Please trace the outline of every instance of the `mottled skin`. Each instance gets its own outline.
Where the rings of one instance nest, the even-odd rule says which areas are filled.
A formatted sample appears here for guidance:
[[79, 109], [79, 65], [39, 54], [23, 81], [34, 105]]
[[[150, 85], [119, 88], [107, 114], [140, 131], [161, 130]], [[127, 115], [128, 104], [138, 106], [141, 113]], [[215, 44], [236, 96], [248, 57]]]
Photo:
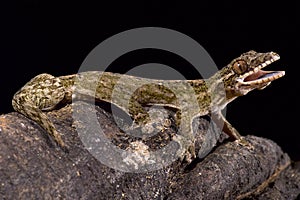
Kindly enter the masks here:
[[181, 158], [185, 158], [189, 161], [195, 157], [194, 138], [191, 124], [193, 119], [198, 116], [209, 115], [219, 124], [223, 125], [223, 131], [227, 133], [233, 140], [237, 139], [243, 141], [240, 135], [221, 114], [221, 110], [230, 102], [239, 96], [245, 95], [250, 91], [254, 89], [262, 89], [275, 80], [283, 76], [285, 71], [267, 72], [260, 69], [280, 58], [275, 52], [262, 53], [258, 53], [254, 51], [249, 51], [235, 59], [210, 78], [206, 80], [157, 80], [106, 72], [91, 71], [72, 75], [56, 77], [48, 74], [41, 74], [35, 77], [31, 80], [14, 95], [12, 102], [13, 108], [39, 124], [48, 132], [61, 147], [65, 147], [63, 140], [53, 124], [49, 119], [44, 112], [55, 109], [58, 104], [72, 103], [72, 98], [87, 99], [92, 96], [98, 101], [105, 101], [114, 104], [129, 114], [134, 120], [134, 124], [141, 126], [152, 123], [148, 115], [143, 106], [149, 106], [154, 105], [170, 107], [178, 110], [176, 122], [179, 127], [179, 133], [173, 139], [179, 143], [180, 147], [177, 154]]

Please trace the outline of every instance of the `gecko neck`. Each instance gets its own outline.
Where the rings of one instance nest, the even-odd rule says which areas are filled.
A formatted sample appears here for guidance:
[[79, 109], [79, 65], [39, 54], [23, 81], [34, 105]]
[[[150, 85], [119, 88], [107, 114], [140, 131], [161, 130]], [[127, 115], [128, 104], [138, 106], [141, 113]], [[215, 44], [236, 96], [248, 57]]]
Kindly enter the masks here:
[[215, 73], [215, 74], [205, 81], [207, 85], [207, 94], [211, 99], [211, 110], [215, 112], [216, 112], [220, 111], [226, 107], [226, 105], [238, 97], [232, 90], [228, 90], [228, 88], [225, 82], [223, 81], [225, 76], [227, 75], [225, 68], [224, 68]]

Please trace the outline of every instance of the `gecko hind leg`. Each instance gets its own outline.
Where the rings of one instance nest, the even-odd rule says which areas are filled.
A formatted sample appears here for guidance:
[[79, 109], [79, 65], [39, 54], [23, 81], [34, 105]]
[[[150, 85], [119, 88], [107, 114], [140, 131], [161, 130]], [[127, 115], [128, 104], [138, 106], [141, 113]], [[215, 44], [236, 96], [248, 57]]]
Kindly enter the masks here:
[[58, 145], [65, 149], [65, 145], [60, 134], [56, 130], [54, 125], [43, 111], [47, 111], [52, 110], [64, 99], [65, 94], [64, 87], [61, 82], [59, 78], [55, 78], [55, 77], [49, 74], [40, 74], [32, 79], [13, 96], [12, 105], [14, 109], [40, 125], [55, 141]]
[[[172, 123], [169, 118], [170, 112], [160, 108], [160, 109], [154, 106], [147, 112], [141, 107], [130, 112], [134, 119], [133, 126], [135, 129], [140, 127], [142, 131], [142, 135], [140, 137], [146, 136], [146, 137], [161, 131], [165, 129], [170, 127]], [[176, 153], [177, 158], [181, 161], [186, 161], [187, 163], [191, 163], [192, 159], [196, 158], [195, 149], [195, 140], [190, 128], [189, 123], [187, 126], [183, 126], [180, 130], [180, 134], [177, 134], [172, 137], [173, 141], [177, 143], [179, 147]], [[175, 119], [176, 123], [179, 119]], [[177, 111], [176, 116], [179, 115]], [[177, 126], [180, 126], [178, 122]], [[133, 112], [139, 110], [135, 113]], [[140, 104], [135, 104], [138, 105]]]
[[175, 135], [173, 138], [173, 140], [179, 144], [179, 149], [176, 153], [180, 161], [186, 161], [187, 163], [191, 163], [192, 161], [192, 159], [196, 158], [195, 147], [195, 143], [193, 139], [191, 138], [187, 138], [187, 136], [185, 135]]
[[[139, 130], [141, 131], [139, 135], [135, 135], [142, 138], [146, 138], [163, 130], [163, 126], [161, 122], [163, 118], [163, 114], [159, 115], [158, 113], [161, 113], [159, 109], [150, 109], [148, 113], [141, 105], [137, 104], [136, 104], [134, 110], [129, 110], [130, 115], [132, 116], [133, 120], [132, 124], [129, 130]], [[153, 115], [154, 112], [155, 117], [151, 115]]]

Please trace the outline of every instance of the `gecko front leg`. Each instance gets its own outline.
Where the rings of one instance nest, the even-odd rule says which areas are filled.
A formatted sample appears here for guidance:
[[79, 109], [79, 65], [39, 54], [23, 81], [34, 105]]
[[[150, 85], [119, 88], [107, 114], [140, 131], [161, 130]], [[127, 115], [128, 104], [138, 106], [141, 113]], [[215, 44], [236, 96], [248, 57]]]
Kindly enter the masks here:
[[222, 114], [221, 112], [220, 112], [216, 114], [212, 114], [212, 117], [215, 122], [220, 126], [222, 126], [222, 128], [223, 132], [227, 134], [231, 140], [232, 141], [238, 140], [236, 141], [240, 142], [238, 143], [244, 146], [248, 146], [252, 149], [254, 148], [251, 144], [244, 139], [239, 133], [225, 118]]
[[54, 109], [57, 105], [60, 102], [64, 99], [65, 93], [65, 89], [60, 79], [53, 76], [49, 74], [40, 74], [32, 79], [15, 94], [12, 100], [12, 106], [16, 111], [21, 113], [30, 119], [36, 122], [50, 134], [58, 145], [62, 147], [66, 147], [60, 135], [56, 130], [54, 125], [43, 111], [48, 111]]
[[241, 140], [242, 137], [238, 132], [226, 119], [221, 112], [220, 110], [219, 112], [213, 113], [210, 114], [212, 119], [217, 125], [220, 129], [228, 135], [232, 141], [237, 140]]

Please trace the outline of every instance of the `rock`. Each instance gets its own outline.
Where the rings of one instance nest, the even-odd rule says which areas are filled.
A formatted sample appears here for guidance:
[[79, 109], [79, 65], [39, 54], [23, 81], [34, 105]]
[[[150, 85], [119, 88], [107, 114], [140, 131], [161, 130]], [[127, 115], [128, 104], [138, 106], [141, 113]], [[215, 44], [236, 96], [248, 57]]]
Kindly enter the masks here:
[[[244, 137], [253, 147], [240, 145], [236, 142], [222, 141], [226, 136], [222, 135], [216, 148], [207, 156], [203, 159], [196, 159], [191, 163], [176, 160], [166, 165], [162, 165], [157, 168], [152, 168], [151, 162], [157, 167], [158, 160], [151, 160], [151, 152], [157, 151], [170, 143], [172, 137], [176, 132], [176, 126], [172, 125], [156, 135], [144, 138], [126, 134], [119, 129], [110, 113], [96, 105], [96, 109], [91, 105], [85, 109], [76, 110], [85, 119], [77, 119], [73, 121], [74, 116], [70, 105], [47, 113], [59, 131], [68, 148], [67, 152], [58, 147], [45, 131], [34, 122], [17, 113], [0, 115], [0, 199], [7, 199], [296, 199], [300, 192], [300, 178], [299, 165], [291, 162], [289, 156], [282, 151], [280, 147], [270, 140], [253, 136]], [[106, 159], [110, 159], [109, 165], [98, 158], [91, 150], [93, 146], [87, 146], [84, 142], [84, 135], [78, 135], [77, 131], [92, 129], [84, 122], [95, 121], [95, 116], [110, 144], [125, 152], [131, 152], [132, 154], [109, 155]], [[208, 122], [207, 118], [199, 118], [199, 129], [207, 127]], [[139, 171], [145, 165], [150, 166], [149, 170]], [[77, 102], [80, 107], [88, 104], [81, 102]], [[127, 171], [129, 166], [133, 167], [133, 171]], [[122, 163], [126, 164], [128, 168], [122, 168]], [[198, 135], [203, 134], [203, 130], [199, 130]], [[121, 125], [123, 120], [116, 119]]]

